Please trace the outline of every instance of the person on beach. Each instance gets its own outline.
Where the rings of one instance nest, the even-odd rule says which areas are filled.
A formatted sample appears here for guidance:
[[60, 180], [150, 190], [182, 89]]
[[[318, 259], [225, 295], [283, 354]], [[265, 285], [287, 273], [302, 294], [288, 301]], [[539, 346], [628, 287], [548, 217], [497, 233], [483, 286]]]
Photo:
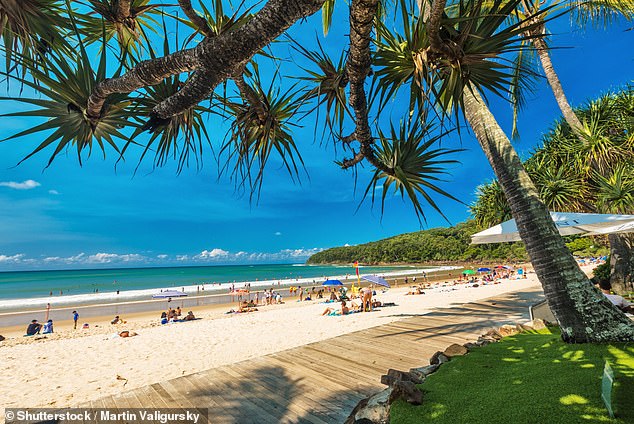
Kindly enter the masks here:
[[182, 313], [180, 306], [179, 305], [176, 309], [175, 314], [176, 317], [180, 317]]
[[191, 321], [196, 319], [192, 311], [188, 311], [187, 315], [183, 318], [183, 321]]
[[347, 306], [345, 301], [341, 301], [341, 310], [337, 310], [333, 308], [330, 307], [326, 308], [322, 314], [322, 316], [327, 315], [331, 316], [340, 315], [347, 315], [350, 311], [350, 310]]
[[75, 330], [77, 328], [77, 324], [79, 316], [79, 315], [75, 309], [72, 313], [73, 317], [74, 325], [73, 329]]
[[160, 323], [164, 325], [165, 324], [167, 324], [169, 319], [168, 316], [167, 312], [163, 311], [160, 318]]
[[30, 324], [28, 326], [26, 331], [26, 335], [28, 336], [32, 336], [40, 333], [42, 326], [43, 325], [39, 324], [37, 320], [32, 320]]
[[124, 324], [125, 322], [117, 315], [111, 322], [112, 325]]
[[42, 334], [49, 334], [54, 332], [53, 329], [53, 323], [52, 319], [48, 319], [48, 321], [43, 325], [43, 329]]
[[361, 289], [362, 299], [363, 312], [369, 311], [372, 312], [372, 291], [369, 287], [365, 287]]
[[626, 300], [620, 295], [611, 294], [611, 283], [607, 280], [603, 280], [599, 282], [599, 287], [604, 296], [608, 298], [612, 303], [624, 312], [630, 313], [634, 313], [634, 304]]

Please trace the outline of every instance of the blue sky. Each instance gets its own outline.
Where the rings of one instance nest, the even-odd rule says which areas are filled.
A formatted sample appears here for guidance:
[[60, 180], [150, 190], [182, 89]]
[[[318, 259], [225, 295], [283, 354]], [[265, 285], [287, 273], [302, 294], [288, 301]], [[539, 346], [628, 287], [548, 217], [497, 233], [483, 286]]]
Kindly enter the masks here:
[[[371, 241], [406, 232], [449, 225], [440, 215], [426, 206], [427, 223], [421, 227], [411, 205], [395, 196], [388, 196], [384, 216], [367, 201], [357, 210], [369, 176], [367, 165], [359, 174], [356, 191], [353, 173], [340, 170], [332, 161], [343, 158], [341, 152], [313, 140], [314, 115], [298, 122], [304, 127], [294, 132], [309, 175], [300, 185], [293, 183], [287, 174], [274, 163], [268, 168], [259, 202], [250, 202], [248, 196], [239, 196], [227, 177], [218, 179], [217, 167], [210, 154], [202, 170], [188, 169], [177, 175], [174, 165], [152, 170], [151, 161], [144, 161], [135, 175], [138, 152], [115, 166], [116, 156], [111, 150], [105, 159], [96, 150], [81, 168], [73, 151], [58, 156], [51, 167], [45, 169], [51, 150], [39, 154], [17, 166], [18, 162], [35, 147], [42, 137], [36, 136], [0, 143], [0, 270], [275, 262], [302, 262], [312, 253], [325, 248]], [[549, 26], [554, 34], [552, 58], [570, 101], [574, 106], [633, 80], [634, 34], [626, 23], [617, 23], [607, 31], [573, 31], [565, 17]], [[444, 147], [462, 147], [466, 150], [457, 157], [462, 163], [453, 167], [443, 188], [466, 203], [473, 202], [476, 186], [492, 178], [492, 171], [472, 136], [465, 132], [461, 143], [455, 135], [443, 143]], [[559, 115], [554, 99], [544, 80], [538, 82], [519, 123], [521, 139], [514, 144], [520, 153], [526, 155]], [[322, 27], [319, 14], [292, 31], [306, 45], [315, 46], [315, 34]], [[468, 218], [467, 206], [435, 196], [442, 209], [453, 225]], [[37, 122], [26, 119], [0, 118], [0, 137], [4, 138]], [[348, 27], [335, 27], [322, 42], [331, 53], [343, 47]], [[510, 132], [510, 106], [495, 98], [490, 106], [505, 129]], [[24, 107], [12, 101], [3, 101], [0, 106], [3, 113]], [[220, 138], [226, 129], [213, 121], [209, 131]], [[347, 21], [343, 8], [339, 8], [334, 23]], [[394, 102], [388, 115], [398, 120], [399, 112]], [[280, 46], [278, 50], [292, 59], [290, 49]], [[291, 84], [282, 65], [283, 84]], [[13, 88], [9, 95], [17, 95]]]

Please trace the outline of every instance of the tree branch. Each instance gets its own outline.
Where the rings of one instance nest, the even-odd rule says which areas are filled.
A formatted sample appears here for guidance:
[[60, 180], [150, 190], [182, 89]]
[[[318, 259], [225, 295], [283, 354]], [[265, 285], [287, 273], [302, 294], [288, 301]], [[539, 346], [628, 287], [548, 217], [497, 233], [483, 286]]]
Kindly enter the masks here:
[[349, 159], [343, 159], [341, 166], [342, 169], [347, 169], [352, 167], [359, 163], [363, 160], [365, 156], [364, 155], [360, 150], [359, 152], [355, 154], [353, 158]]
[[[98, 120], [107, 96], [116, 93], [128, 93], [143, 87], [156, 84], [169, 76], [196, 70], [207, 76], [208, 86], [205, 92], [211, 93], [217, 85], [234, 75], [258, 52], [276, 38], [297, 21], [314, 13], [321, 9], [324, 0], [269, 0], [265, 6], [245, 25], [234, 31], [215, 37], [206, 37], [196, 48], [179, 51], [164, 57], [142, 62], [120, 77], [102, 81], [94, 90], [88, 101], [86, 113], [91, 120]], [[166, 119], [185, 110], [201, 101], [199, 97], [202, 90], [197, 89], [197, 94], [192, 96], [188, 102], [185, 95], [176, 94], [177, 102], [168, 98], [154, 108], [153, 114], [159, 118]], [[197, 88], [202, 81], [197, 77]]]
[[190, 0], [178, 0], [178, 3], [185, 14], [191, 22], [195, 25], [199, 32], [203, 34], [208, 37], [212, 37], [215, 35], [209, 26], [207, 21], [196, 13], [196, 12], [193, 8]]
[[428, 34], [430, 42], [430, 45], [432, 52], [446, 56], [447, 58], [451, 58], [453, 54], [452, 50], [450, 49], [442, 39], [440, 35], [441, 20], [443, 16], [446, 3], [446, 0], [433, 0], [431, 6], [431, 10], [429, 14], [428, 26]]
[[[197, 56], [205, 73], [211, 76], [209, 88], [211, 94], [217, 85], [236, 74], [263, 48], [272, 42], [298, 20], [316, 13], [322, 7], [324, 0], [271, 0], [247, 23], [234, 31], [211, 38], [206, 38], [195, 48]], [[154, 108], [154, 113], [164, 119], [179, 113], [199, 102], [198, 98], [192, 98], [190, 102], [179, 101], [171, 105], [167, 105], [169, 98]]]
[[131, 7], [131, 0], [119, 0], [118, 2], [118, 6], [116, 14], [117, 16], [117, 21], [120, 22], [124, 22], [125, 20], [126, 19], [130, 17]]
[[140, 88], [157, 84], [166, 78], [173, 75], [193, 71], [199, 67], [200, 63], [195, 53], [195, 49], [188, 49], [179, 51], [164, 57], [143, 61], [129, 71], [125, 74], [117, 78], [107, 79], [101, 82], [96, 86], [88, 100], [87, 104], [86, 115], [92, 120], [98, 120], [101, 114], [102, 109], [106, 99], [110, 94], [119, 93], [129, 93]]
[[354, 133], [361, 149], [354, 159], [348, 160], [349, 164], [356, 160], [357, 164], [363, 157], [375, 167], [393, 176], [394, 171], [384, 166], [376, 160], [373, 148], [373, 139], [369, 125], [367, 99], [364, 86], [365, 80], [370, 72], [371, 59], [370, 52], [371, 33], [378, 6], [378, 0], [352, 0], [350, 8], [350, 48], [346, 68], [350, 84], [350, 95], [349, 102], [354, 111], [356, 128]]

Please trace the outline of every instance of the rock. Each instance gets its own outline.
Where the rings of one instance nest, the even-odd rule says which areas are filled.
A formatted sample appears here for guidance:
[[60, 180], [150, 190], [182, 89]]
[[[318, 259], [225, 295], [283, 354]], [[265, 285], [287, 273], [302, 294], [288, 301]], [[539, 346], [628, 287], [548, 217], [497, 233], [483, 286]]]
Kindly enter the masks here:
[[480, 346], [475, 343], [468, 342], [462, 345], [464, 346], [464, 347], [470, 352], [479, 347]]
[[389, 403], [391, 404], [397, 399], [402, 398], [407, 402], [413, 405], [420, 405], [422, 402], [423, 394], [416, 386], [413, 382], [403, 381], [399, 381], [394, 385], [393, 390], [389, 398]]
[[520, 332], [529, 332], [534, 330], [532, 326], [524, 324], [517, 324], [517, 327]]
[[348, 417], [344, 423], [347, 424], [385, 424], [389, 423], [389, 401], [393, 388], [388, 388], [374, 395], [360, 401]]
[[440, 364], [435, 364], [433, 365], [426, 366], [424, 367], [414, 368], [409, 371], [413, 373], [420, 375], [423, 379], [424, 378], [433, 373], [440, 367]]
[[438, 351], [431, 357], [430, 361], [430, 365], [441, 364], [449, 361], [450, 360], [443, 352], [439, 351]]
[[498, 333], [504, 337], [511, 336], [515, 335], [521, 332], [515, 325], [503, 325], [498, 329]]
[[533, 329], [536, 330], [540, 330], [546, 328], [545, 322], [543, 320], [539, 319], [534, 319], [530, 324]]
[[493, 329], [490, 330], [481, 337], [486, 338], [492, 339], [496, 341], [501, 339], [503, 337], [497, 330]]
[[476, 342], [476, 345], [481, 346], [485, 346], [489, 344], [494, 343], [498, 340], [495, 339], [487, 338], [480, 336]]
[[0, 341], [4, 341], [6, 338], [4, 336], [0, 335]]
[[393, 387], [394, 384], [399, 381], [410, 381], [416, 384], [420, 384], [423, 382], [422, 378], [416, 375], [409, 372], [406, 372], [393, 369], [389, 369], [387, 375], [381, 376], [381, 384], [384, 384]]
[[443, 354], [449, 358], [452, 358], [456, 356], [462, 356], [468, 353], [468, 349], [461, 345], [457, 344], [454, 343], [444, 350]]

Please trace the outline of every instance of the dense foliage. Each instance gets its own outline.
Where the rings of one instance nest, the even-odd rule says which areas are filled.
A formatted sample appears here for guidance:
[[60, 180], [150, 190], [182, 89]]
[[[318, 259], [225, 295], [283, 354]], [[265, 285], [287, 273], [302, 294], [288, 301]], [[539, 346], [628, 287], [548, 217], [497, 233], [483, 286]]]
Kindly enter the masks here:
[[403, 234], [377, 241], [354, 246], [337, 247], [320, 252], [310, 257], [308, 263], [312, 264], [327, 263], [350, 263], [357, 261], [366, 264], [389, 263], [411, 263], [457, 261], [484, 261], [489, 260], [524, 261], [528, 259], [522, 242], [496, 244], [470, 245], [470, 236], [478, 231], [474, 221], [468, 221], [449, 228], [439, 228]]

